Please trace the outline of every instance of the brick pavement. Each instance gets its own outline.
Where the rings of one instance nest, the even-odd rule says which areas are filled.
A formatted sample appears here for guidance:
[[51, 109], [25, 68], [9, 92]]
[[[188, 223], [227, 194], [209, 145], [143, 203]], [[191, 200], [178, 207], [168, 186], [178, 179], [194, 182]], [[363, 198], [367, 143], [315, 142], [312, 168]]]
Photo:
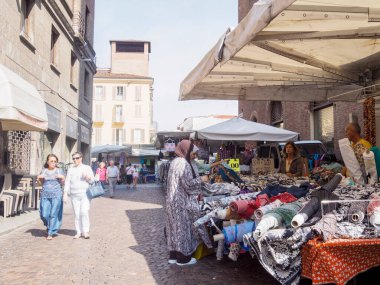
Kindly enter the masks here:
[[267, 274], [261, 266], [248, 255], [242, 257], [235, 263], [226, 259], [220, 262], [216, 261], [215, 256], [206, 257], [193, 266], [181, 268], [175, 265], [167, 265], [167, 255], [163, 230], [163, 213], [162, 204], [164, 199], [162, 189], [155, 187], [141, 187], [135, 191], [118, 189], [115, 199], [100, 198], [93, 201], [91, 207], [91, 240], [78, 239], [73, 241], [74, 231], [73, 215], [70, 204], [65, 206], [63, 226], [58, 237], [51, 241], [46, 241], [44, 227], [40, 221], [28, 225], [0, 237], [0, 284], [39, 284], [126, 284], [130, 285], [169, 284], [185, 285], [190, 284], [240, 284], [252, 284], [263, 285], [278, 284], [272, 277]]

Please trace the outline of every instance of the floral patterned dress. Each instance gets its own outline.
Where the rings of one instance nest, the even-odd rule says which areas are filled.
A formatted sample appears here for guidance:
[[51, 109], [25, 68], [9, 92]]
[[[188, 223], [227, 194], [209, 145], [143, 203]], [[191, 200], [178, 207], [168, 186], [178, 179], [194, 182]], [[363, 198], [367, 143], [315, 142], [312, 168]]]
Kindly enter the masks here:
[[190, 256], [196, 249], [199, 244], [203, 240], [208, 247], [212, 247], [211, 242], [204, 227], [198, 230], [192, 225], [200, 216], [200, 207], [196, 198], [201, 192], [201, 178], [199, 177], [193, 178], [193, 176], [190, 164], [183, 158], [178, 157], [171, 162], [168, 177], [166, 207], [167, 218], [166, 225], [167, 241], [169, 251], [176, 251], [181, 253], [186, 256]]

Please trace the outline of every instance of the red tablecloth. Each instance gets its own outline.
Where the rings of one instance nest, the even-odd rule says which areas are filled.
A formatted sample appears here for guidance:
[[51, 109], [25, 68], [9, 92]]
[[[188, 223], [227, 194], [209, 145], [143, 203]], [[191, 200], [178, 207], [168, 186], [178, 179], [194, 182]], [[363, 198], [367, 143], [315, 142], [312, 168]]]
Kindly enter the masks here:
[[315, 239], [308, 242], [302, 249], [302, 276], [311, 279], [314, 284], [334, 283], [338, 285], [343, 285], [358, 274], [376, 266], [380, 265], [380, 239], [340, 239], [324, 242]]

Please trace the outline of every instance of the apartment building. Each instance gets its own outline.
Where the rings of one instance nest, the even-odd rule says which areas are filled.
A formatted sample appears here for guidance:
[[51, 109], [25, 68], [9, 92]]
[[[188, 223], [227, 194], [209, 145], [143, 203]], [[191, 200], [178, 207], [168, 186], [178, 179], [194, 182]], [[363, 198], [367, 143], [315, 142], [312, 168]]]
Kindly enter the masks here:
[[149, 76], [149, 55], [151, 51], [151, 43], [144, 41], [123, 41], [111, 40], [111, 68], [98, 69], [94, 79], [93, 114], [93, 134], [92, 141], [94, 146], [107, 144], [118, 145], [135, 145], [150, 144], [154, 139], [156, 132], [156, 127], [153, 121], [153, 78]]
[[[94, 18], [95, 0], [45, 0], [41, 1], [33, 0], [0, 0], [0, 65], [5, 71], [1, 76], [11, 76], [14, 82], [20, 82], [20, 86], [25, 82], [32, 88], [35, 95], [41, 97], [45, 105], [48, 122], [46, 131], [42, 132], [14, 130], [10, 131], [0, 130], [0, 143], [3, 150], [0, 155], [0, 171], [22, 174], [37, 174], [41, 169], [48, 153], [55, 153], [61, 161], [67, 163], [71, 162], [71, 154], [79, 150], [85, 153], [85, 161], [89, 161], [92, 117], [92, 81], [93, 75], [96, 71], [96, 66], [94, 61], [95, 53], [92, 47], [94, 39]], [[10, 93], [0, 96], [16, 96]], [[34, 104], [30, 104], [29, 108], [34, 109]], [[10, 78], [1, 78], [7, 80]]]

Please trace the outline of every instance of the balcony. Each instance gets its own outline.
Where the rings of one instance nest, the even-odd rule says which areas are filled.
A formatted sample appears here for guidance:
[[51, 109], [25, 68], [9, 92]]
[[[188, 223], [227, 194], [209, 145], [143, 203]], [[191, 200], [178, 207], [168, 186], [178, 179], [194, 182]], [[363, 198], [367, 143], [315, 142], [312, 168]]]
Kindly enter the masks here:
[[73, 20], [72, 27], [74, 31], [74, 37], [79, 40], [83, 43], [85, 43], [85, 19], [79, 11], [73, 13]]

